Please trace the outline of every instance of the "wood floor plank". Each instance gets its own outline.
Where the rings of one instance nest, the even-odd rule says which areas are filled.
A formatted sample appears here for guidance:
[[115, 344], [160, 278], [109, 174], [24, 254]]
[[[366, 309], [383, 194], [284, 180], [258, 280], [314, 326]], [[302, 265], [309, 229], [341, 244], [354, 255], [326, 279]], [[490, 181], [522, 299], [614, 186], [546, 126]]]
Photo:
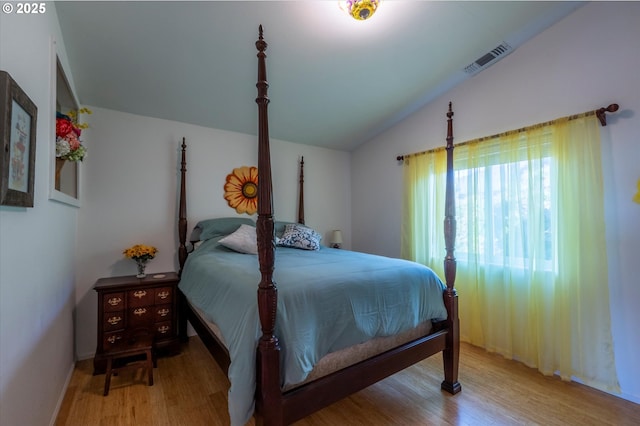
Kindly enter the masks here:
[[[640, 424], [640, 405], [613, 396], [573, 382], [564, 382], [555, 377], [546, 377], [534, 370], [467, 344], [461, 344], [460, 379], [463, 391], [454, 396], [440, 390], [442, 378], [442, 358], [438, 356], [425, 360], [358, 393], [297, 422], [296, 426], [380, 426], [519, 425], [564, 426], [568, 425], [629, 426]], [[112, 379], [109, 396], [102, 396], [105, 375], [93, 376], [91, 360], [78, 362], [64, 399], [56, 422], [56, 426], [83, 426], [90, 425], [113, 426], [225, 426], [229, 424], [227, 409], [228, 380], [197, 337], [192, 337], [179, 355], [158, 358], [158, 368], [154, 370], [154, 386], [148, 386], [143, 371], [124, 371]], [[253, 419], [247, 426], [254, 426]]]

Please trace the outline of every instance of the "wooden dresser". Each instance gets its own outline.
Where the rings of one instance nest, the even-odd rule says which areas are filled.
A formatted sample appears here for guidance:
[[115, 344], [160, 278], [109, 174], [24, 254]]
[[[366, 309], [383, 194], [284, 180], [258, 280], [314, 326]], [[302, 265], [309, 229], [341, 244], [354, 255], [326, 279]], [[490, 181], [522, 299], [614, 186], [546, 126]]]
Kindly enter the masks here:
[[137, 278], [133, 275], [98, 279], [94, 287], [98, 295], [97, 346], [94, 362], [94, 375], [106, 372], [106, 355], [112, 347], [122, 347], [122, 342], [135, 342], [136, 336], [152, 334], [154, 350], [164, 352], [178, 352], [180, 343], [177, 334], [177, 286], [179, 279], [176, 272], [148, 274], [145, 278]]

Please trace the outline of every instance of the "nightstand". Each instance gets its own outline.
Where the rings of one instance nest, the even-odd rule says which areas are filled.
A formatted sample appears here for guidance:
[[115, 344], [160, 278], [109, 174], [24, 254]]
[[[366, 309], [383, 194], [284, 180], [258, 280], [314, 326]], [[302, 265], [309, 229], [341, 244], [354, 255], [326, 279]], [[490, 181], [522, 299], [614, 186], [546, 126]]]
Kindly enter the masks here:
[[180, 343], [177, 334], [177, 287], [179, 280], [178, 274], [174, 272], [163, 272], [165, 273], [150, 274], [143, 278], [137, 278], [133, 275], [98, 279], [93, 289], [98, 293], [97, 347], [94, 359], [94, 374], [105, 373], [107, 354], [111, 351], [121, 351], [123, 343], [129, 341], [131, 337], [146, 334], [152, 336], [154, 352], [179, 352]]

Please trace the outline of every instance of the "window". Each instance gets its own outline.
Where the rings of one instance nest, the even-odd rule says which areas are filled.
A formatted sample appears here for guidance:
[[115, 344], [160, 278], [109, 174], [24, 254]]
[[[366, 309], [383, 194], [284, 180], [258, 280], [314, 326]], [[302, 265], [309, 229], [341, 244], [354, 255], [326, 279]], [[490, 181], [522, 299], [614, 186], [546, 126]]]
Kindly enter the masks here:
[[509, 265], [522, 268], [528, 265], [551, 271], [553, 240], [551, 218], [551, 159], [547, 152], [540, 158], [515, 160], [505, 162], [490, 155], [478, 167], [468, 168], [469, 159], [457, 154], [455, 178], [457, 234], [456, 245], [456, 256], [462, 261], [471, 257], [482, 263], [496, 265]]

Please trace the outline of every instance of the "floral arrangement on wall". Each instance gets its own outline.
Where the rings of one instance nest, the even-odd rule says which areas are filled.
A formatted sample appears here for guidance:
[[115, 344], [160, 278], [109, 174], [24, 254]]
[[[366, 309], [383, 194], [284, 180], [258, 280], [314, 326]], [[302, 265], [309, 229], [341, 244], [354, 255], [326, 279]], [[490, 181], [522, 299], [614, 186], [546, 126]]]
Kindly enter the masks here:
[[229, 206], [234, 209], [239, 213], [245, 213], [251, 215], [257, 212], [258, 192], [258, 171], [257, 167], [242, 166], [244, 167], [234, 168], [232, 172], [226, 178], [226, 182], [224, 186], [224, 197], [227, 201]]
[[69, 111], [66, 115], [59, 112], [56, 113], [56, 158], [69, 161], [82, 161], [86, 155], [87, 150], [80, 139], [82, 131], [88, 127], [88, 123], [78, 123], [78, 114], [90, 114], [93, 112], [87, 108], [80, 108], [82, 109]]

